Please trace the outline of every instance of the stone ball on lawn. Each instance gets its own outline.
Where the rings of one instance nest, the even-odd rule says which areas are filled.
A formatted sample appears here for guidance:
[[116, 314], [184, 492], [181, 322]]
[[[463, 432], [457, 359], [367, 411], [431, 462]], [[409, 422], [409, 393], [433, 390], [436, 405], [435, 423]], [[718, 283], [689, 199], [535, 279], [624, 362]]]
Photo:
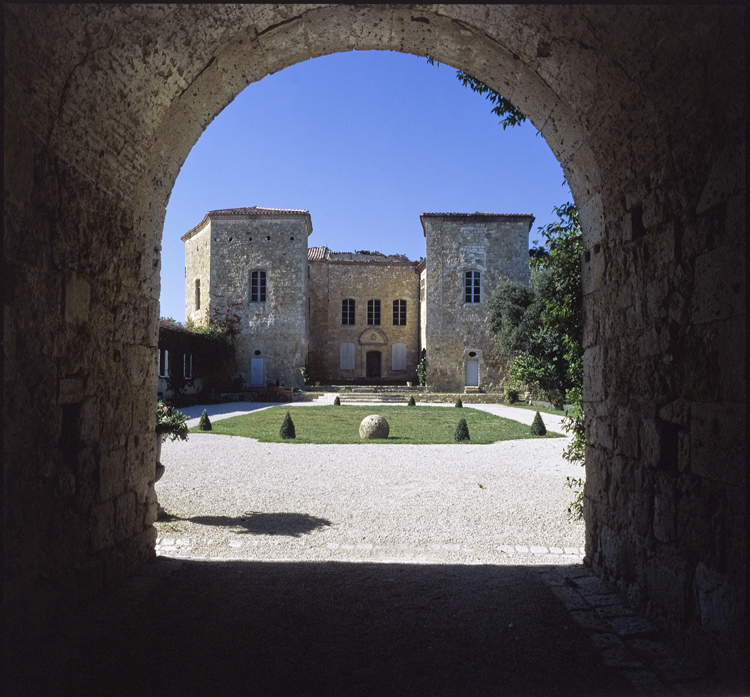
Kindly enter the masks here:
[[389, 433], [389, 425], [386, 419], [379, 415], [371, 415], [364, 418], [361, 423], [359, 429], [359, 434], [361, 439], [384, 439], [388, 437]]

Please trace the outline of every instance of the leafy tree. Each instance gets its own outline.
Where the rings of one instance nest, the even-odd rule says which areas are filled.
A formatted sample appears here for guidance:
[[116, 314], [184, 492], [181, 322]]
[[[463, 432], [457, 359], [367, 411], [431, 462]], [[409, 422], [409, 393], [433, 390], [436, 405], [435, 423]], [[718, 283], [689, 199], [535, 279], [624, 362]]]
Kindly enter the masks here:
[[464, 406], [460, 397], [458, 397], [454, 405], [454, 406], [458, 408], [462, 408]]
[[416, 369], [419, 385], [424, 386], [426, 382], [428, 363], [426, 356], [422, 356], [418, 364]]
[[408, 401], [407, 406], [412, 407], [416, 406], [415, 398], [412, 396], [411, 395]]
[[[481, 81], [474, 77], [462, 71], [457, 70], [457, 77], [463, 84], [479, 94], [484, 94], [486, 97], [494, 106], [491, 112], [500, 118], [500, 124], [505, 128], [519, 125], [526, 121], [526, 116], [508, 100]], [[430, 65], [440, 65], [435, 60], [428, 56], [427, 60]]]
[[583, 303], [581, 265], [584, 248], [577, 207], [572, 203], [567, 203], [553, 209], [558, 217], [556, 221], [539, 230], [544, 240], [544, 253], [531, 257], [532, 270], [549, 272], [549, 279], [543, 290], [544, 310], [542, 318], [545, 324], [559, 332], [563, 339], [565, 358], [568, 363], [569, 379], [573, 386], [582, 386], [583, 374], [582, 364], [583, 348]]
[[501, 354], [514, 357], [507, 369], [513, 385], [529, 385], [561, 408], [568, 392], [582, 386], [582, 298], [580, 266], [583, 246], [577, 211], [572, 203], [553, 208], [559, 219], [539, 230], [544, 239], [544, 246], [532, 248], [530, 255], [531, 277], [530, 287], [512, 283], [501, 284], [488, 303], [490, 332], [496, 337], [498, 350]]

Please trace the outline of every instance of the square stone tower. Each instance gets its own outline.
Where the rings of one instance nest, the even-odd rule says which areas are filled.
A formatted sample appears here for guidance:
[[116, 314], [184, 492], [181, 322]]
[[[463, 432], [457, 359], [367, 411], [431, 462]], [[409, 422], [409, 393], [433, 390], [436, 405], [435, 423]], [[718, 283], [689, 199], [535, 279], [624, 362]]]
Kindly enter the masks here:
[[235, 340], [235, 356], [238, 372], [247, 385], [283, 384], [288, 387], [302, 387], [302, 377], [298, 369], [306, 364], [308, 336], [307, 279], [308, 236], [313, 231], [309, 211], [252, 207], [209, 211], [201, 223], [181, 237], [185, 244], [186, 262], [186, 317], [200, 327], [212, 320], [222, 320], [234, 316], [239, 318]]
[[422, 299], [421, 332], [428, 362], [427, 385], [435, 390], [463, 392], [468, 389], [491, 391], [499, 389], [502, 378], [500, 361], [493, 351], [494, 341], [487, 332], [487, 302], [500, 283], [510, 281], [529, 285], [528, 235], [534, 220], [531, 214], [476, 213], [472, 214], [442, 213], [425, 213], [420, 216], [426, 240], [425, 266], [421, 273]]

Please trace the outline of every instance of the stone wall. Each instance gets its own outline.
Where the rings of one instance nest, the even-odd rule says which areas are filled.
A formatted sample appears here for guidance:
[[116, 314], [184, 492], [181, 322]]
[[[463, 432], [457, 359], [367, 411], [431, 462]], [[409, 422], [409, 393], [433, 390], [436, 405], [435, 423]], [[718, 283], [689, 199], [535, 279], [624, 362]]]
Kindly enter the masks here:
[[[370, 351], [381, 352], [381, 378], [391, 380], [415, 381], [418, 358], [419, 304], [419, 277], [415, 271], [416, 262], [400, 261], [311, 261], [309, 286], [311, 322], [309, 363], [312, 381], [333, 382], [366, 377], [366, 354]], [[340, 346], [343, 341], [355, 344], [355, 361], [353, 370], [340, 370]], [[393, 371], [392, 366], [392, 348], [395, 343], [406, 343], [406, 370]], [[367, 304], [370, 299], [379, 299], [381, 310], [380, 326], [368, 326]], [[355, 299], [355, 325], [342, 325], [342, 303], [344, 299]], [[393, 325], [393, 300], [406, 300], [406, 326]]]
[[586, 500], [587, 558], [597, 572], [619, 584], [629, 598], [739, 694], [746, 657], [746, 596], [745, 293], [746, 8], [738, 5], [152, 5], [22, 4], [4, 4], [4, 320], [3, 633], [9, 666], [16, 670], [18, 653], [27, 647], [32, 676], [38, 673], [38, 644], [74, 606], [114, 585], [154, 554], [154, 421], [160, 242], [165, 208], [182, 163], [207, 125], [247, 85], [299, 61], [344, 50], [396, 50], [430, 57], [476, 76], [522, 108], [561, 164], [580, 212], [585, 242], [585, 390], [588, 442]]
[[[185, 318], [193, 321], [198, 328], [209, 324], [211, 303], [211, 264], [212, 254], [211, 221], [207, 215], [202, 222], [182, 238], [185, 245]], [[200, 284], [200, 308], [196, 304], [196, 299], [195, 285], [197, 280]]]
[[[206, 307], [205, 314], [213, 319], [235, 321], [235, 364], [239, 376], [248, 386], [254, 378], [251, 374], [252, 361], [257, 360], [259, 384], [279, 383], [288, 387], [301, 387], [303, 383], [299, 369], [305, 365], [307, 354], [308, 311], [307, 302], [307, 239], [312, 229], [309, 212], [251, 208], [209, 212], [206, 226], [194, 228], [182, 238], [186, 245], [186, 307], [189, 317], [195, 313], [191, 280], [200, 277], [210, 266], [209, 292], [202, 293]], [[265, 271], [266, 299], [259, 302], [252, 302], [250, 280], [252, 271]]]
[[[494, 355], [494, 341], [487, 333], [487, 302], [499, 284], [506, 281], [529, 284], [528, 234], [534, 219], [531, 215], [476, 214], [423, 214], [421, 218], [426, 238], [425, 345], [428, 363], [427, 385], [433, 390], [462, 391], [467, 384], [467, 361], [478, 361], [478, 386], [485, 391], [498, 391], [503, 381], [501, 360]], [[465, 303], [464, 286], [465, 273], [471, 271], [480, 272], [481, 292], [478, 303]]]

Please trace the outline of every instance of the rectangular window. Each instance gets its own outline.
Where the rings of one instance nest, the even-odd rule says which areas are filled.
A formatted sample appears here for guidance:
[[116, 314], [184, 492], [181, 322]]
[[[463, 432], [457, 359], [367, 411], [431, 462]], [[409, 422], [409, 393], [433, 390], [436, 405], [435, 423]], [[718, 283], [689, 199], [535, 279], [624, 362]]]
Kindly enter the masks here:
[[474, 304], [480, 303], [481, 299], [480, 286], [480, 271], [467, 271], [465, 274], [465, 303]]
[[159, 349], [159, 377], [168, 377], [168, 350], [164, 349]]
[[342, 302], [342, 325], [355, 325], [355, 303], [354, 299], [344, 299]]
[[355, 344], [352, 342], [342, 342], [340, 346], [340, 370], [355, 370]]
[[404, 326], [407, 324], [406, 317], [406, 300], [393, 300], [393, 326]]
[[193, 363], [192, 354], [183, 354], [183, 374], [186, 379], [192, 379], [192, 373]]
[[201, 303], [200, 288], [200, 279], [195, 279], [195, 310], [200, 310]]
[[266, 302], [266, 271], [251, 271], [251, 302]]
[[380, 311], [381, 309], [380, 300], [368, 300], [367, 319], [367, 325], [381, 325], [380, 316]]

